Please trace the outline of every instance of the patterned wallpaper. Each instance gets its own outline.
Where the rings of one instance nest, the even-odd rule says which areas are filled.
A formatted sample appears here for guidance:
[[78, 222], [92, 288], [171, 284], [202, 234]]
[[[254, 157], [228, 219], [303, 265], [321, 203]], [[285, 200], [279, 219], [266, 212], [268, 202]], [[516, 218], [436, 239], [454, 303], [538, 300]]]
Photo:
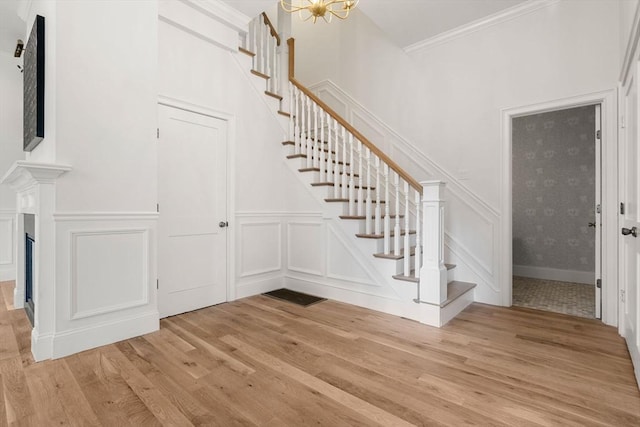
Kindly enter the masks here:
[[594, 208], [595, 198], [595, 106], [589, 106], [522, 117], [513, 119], [513, 264], [519, 265], [591, 272], [595, 267], [595, 229], [587, 226], [595, 220]]

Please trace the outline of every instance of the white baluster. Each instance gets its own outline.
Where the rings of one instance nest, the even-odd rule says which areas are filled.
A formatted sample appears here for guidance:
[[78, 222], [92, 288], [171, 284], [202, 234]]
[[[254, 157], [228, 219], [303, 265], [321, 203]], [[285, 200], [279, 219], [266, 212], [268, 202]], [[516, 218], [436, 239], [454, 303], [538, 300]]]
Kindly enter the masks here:
[[325, 122], [325, 118], [326, 114], [324, 110], [320, 109], [320, 128], [319, 161], [320, 172], [319, 181], [322, 182], [327, 182], [326, 173], [330, 167], [330, 161], [325, 162], [325, 143], [324, 145], [325, 138], [325, 128], [324, 130]]
[[421, 235], [422, 231], [421, 222], [422, 224], [421, 209], [421, 196], [420, 192], [416, 190], [415, 194], [416, 216], [416, 243], [414, 261], [414, 272], [416, 278], [420, 278], [420, 272], [422, 256], [421, 253], [422, 236]]
[[[359, 183], [357, 191], [357, 216], [364, 216], [364, 201], [363, 188], [364, 184], [363, 167], [363, 145], [361, 141], [358, 141], [357, 147], [358, 149], [358, 181]], [[351, 169], [353, 170], [353, 164]]]
[[409, 229], [410, 231], [409, 210], [409, 186], [408, 182], [404, 181], [404, 188], [405, 210], [405, 219], [404, 224], [405, 224], [404, 247], [404, 276], [411, 276], [410, 269], [410, 236]]
[[394, 238], [394, 255], [399, 256], [400, 254], [400, 209], [399, 178], [399, 174], [394, 171], [395, 181], [395, 211], [396, 219], [395, 217]]
[[391, 204], [389, 188], [390, 184], [389, 175], [389, 167], [385, 162], [384, 167], [385, 191], [385, 204], [384, 231], [384, 252], [386, 255], [390, 254], [390, 231], [391, 227], [390, 222], [390, 206]]
[[334, 143], [335, 155], [334, 153], [335, 162], [333, 165], [333, 173], [334, 193], [334, 198], [338, 199], [341, 195], [341, 189], [340, 184], [341, 180], [340, 173], [340, 140], [338, 130], [338, 124], [337, 120], [334, 120], [334, 135], [335, 145]]
[[313, 141], [313, 167], [320, 168], [319, 161], [319, 155], [318, 148], [321, 144], [319, 140], [318, 113], [318, 105], [313, 101], [313, 120], [314, 120], [313, 124], [314, 128]]
[[293, 84], [289, 81], [289, 109], [290, 113], [289, 122], [289, 140], [294, 142], [294, 153], [296, 153], [297, 147], [295, 131], [295, 121], [297, 114], [293, 107], [295, 94], [294, 93], [294, 88]]
[[355, 187], [353, 170], [354, 154], [354, 139], [353, 134], [349, 133], [349, 139], [350, 161], [351, 165], [350, 167], [348, 191], [349, 195], [349, 216], [356, 216], [355, 193]]
[[296, 108], [298, 108], [298, 120], [295, 121], [299, 123], [298, 136], [298, 140], [300, 148], [297, 154], [302, 154], [306, 153], [307, 147], [307, 142], [305, 138], [306, 133], [304, 108], [304, 96], [302, 92], [296, 88], [296, 92], [298, 95], [296, 98]]
[[262, 68], [261, 73], [268, 75], [268, 63], [267, 65], [268, 57], [268, 48], [267, 44], [269, 39], [267, 26], [261, 24], [261, 38], [260, 51], [262, 59], [261, 58], [262, 64]]
[[292, 89], [292, 93], [294, 102], [292, 103], [293, 109], [292, 115], [294, 126], [294, 142], [295, 154], [301, 154], [301, 135], [300, 137], [301, 129], [301, 116], [299, 108], [300, 105], [299, 100], [300, 94], [297, 87], [290, 83]]
[[348, 181], [347, 169], [347, 165], [348, 157], [347, 148], [348, 146], [346, 134], [346, 129], [342, 126], [342, 135], [343, 157], [343, 162], [341, 170], [342, 170], [341, 178], [342, 194], [341, 198], [345, 199], [349, 199], [349, 189], [347, 179]]
[[380, 163], [380, 158], [377, 156], [375, 156], [376, 182], [376, 201], [375, 210], [374, 233], [381, 236], [382, 232], [381, 207], [381, 197], [380, 199], [381, 192], [380, 188], [381, 184]]
[[272, 69], [273, 75], [271, 80], [272, 84], [272, 91], [275, 93], [279, 93], [280, 75], [279, 71], [278, 50], [277, 40], [272, 36], [272, 64]]
[[313, 154], [311, 132], [311, 128], [312, 124], [311, 119], [311, 113], [312, 109], [311, 100], [308, 96], [305, 95], [306, 103], [306, 116], [307, 120], [306, 123], [307, 130], [306, 135], [306, 168], [313, 168]]
[[[270, 56], [272, 38], [270, 35], [269, 27], [265, 24], [262, 26], [263, 30], [264, 43], [263, 45], [264, 49], [265, 61], [265, 74], [270, 75], [268, 76], [273, 76], [271, 66], [271, 54]], [[270, 80], [267, 80], [267, 90], [271, 91], [271, 84]]]
[[[372, 207], [371, 192], [371, 150], [367, 147], [365, 161], [366, 159], [367, 188], [364, 190], [366, 195], [365, 216], [365, 229], [366, 234], [372, 234], [373, 230]], [[361, 176], [361, 188], [363, 181]]]

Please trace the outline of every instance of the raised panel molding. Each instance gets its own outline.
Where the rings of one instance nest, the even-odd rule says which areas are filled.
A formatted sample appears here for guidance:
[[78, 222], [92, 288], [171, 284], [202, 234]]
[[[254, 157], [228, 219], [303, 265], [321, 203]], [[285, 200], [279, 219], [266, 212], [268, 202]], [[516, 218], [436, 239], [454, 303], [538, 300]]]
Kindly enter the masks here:
[[267, 221], [245, 222], [239, 224], [238, 249], [239, 259], [238, 277], [243, 278], [282, 271], [282, 225], [281, 221]]
[[324, 224], [317, 222], [307, 222], [289, 221], [287, 224], [287, 269], [293, 271], [319, 276], [323, 276], [325, 270], [324, 259], [325, 246], [323, 228]]
[[121, 229], [119, 230], [109, 230], [73, 231], [69, 232], [71, 243], [70, 266], [70, 284], [71, 307], [70, 319], [75, 320], [141, 306], [149, 303], [148, 287], [149, 279], [149, 229]]

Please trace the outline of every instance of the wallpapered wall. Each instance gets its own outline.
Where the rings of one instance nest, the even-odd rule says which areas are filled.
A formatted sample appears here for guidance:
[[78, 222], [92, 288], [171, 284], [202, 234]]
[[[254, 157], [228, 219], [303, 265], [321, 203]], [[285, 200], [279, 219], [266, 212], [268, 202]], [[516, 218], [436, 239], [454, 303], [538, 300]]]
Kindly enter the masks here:
[[589, 106], [517, 118], [513, 120], [513, 260], [516, 265], [591, 272], [595, 269], [595, 229], [587, 226], [595, 220], [594, 208], [595, 198], [595, 106]]

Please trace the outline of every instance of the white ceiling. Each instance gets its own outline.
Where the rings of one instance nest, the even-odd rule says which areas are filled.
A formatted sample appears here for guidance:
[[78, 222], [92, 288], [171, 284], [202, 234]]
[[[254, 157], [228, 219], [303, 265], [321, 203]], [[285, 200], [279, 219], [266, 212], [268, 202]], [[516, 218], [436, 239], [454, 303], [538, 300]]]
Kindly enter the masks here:
[[[383, 29], [398, 46], [404, 47], [432, 37], [443, 32], [450, 30], [530, 0], [361, 0], [357, 7]], [[18, 6], [21, 0], [0, 0], [0, 51], [12, 53], [15, 48], [16, 40], [24, 36], [25, 23], [17, 16]], [[277, 0], [222, 0], [248, 16], [255, 16], [262, 11], [273, 7]], [[326, 25], [321, 22], [315, 25]]]
[[7, 52], [12, 54], [15, 50], [17, 39], [23, 39], [25, 31], [25, 23], [18, 16], [17, 10], [20, 0], [0, 0], [0, 51]]
[[[358, 8], [390, 36], [393, 41], [400, 47], [405, 47], [430, 38], [447, 31], [491, 15], [529, 0], [360, 0]], [[273, 5], [275, 0], [222, 0], [248, 16], [254, 16]], [[320, 20], [318, 25], [325, 25]]]

